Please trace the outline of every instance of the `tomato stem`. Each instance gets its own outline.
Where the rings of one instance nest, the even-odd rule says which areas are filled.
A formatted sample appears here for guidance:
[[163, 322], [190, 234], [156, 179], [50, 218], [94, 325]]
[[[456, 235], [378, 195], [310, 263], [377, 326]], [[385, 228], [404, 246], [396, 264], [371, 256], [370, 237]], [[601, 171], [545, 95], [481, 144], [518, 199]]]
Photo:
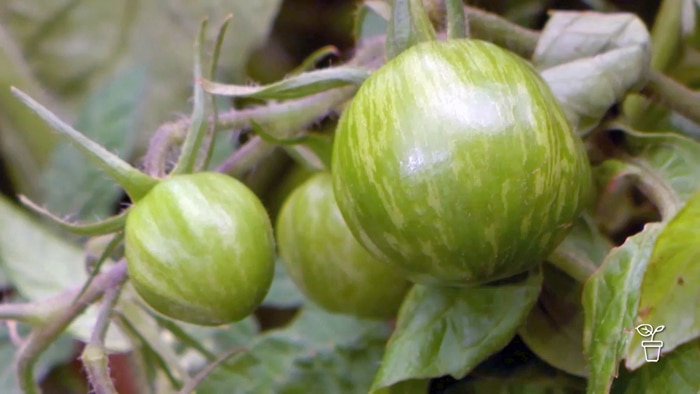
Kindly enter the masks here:
[[[206, 170], [209, 168], [210, 162], [213, 152], [215, 137], [216, 133], [215, 126], [218, 122], [218, 114], [217, 99], [215, 95], [210, 95], [211, 101], [213, 122], [212, 120], [211, 125], [208, 129], [205, 142], [205, 155], [200, 168], [202, 170]], [[234, 14], [228, 14], [219, 29], [215, 43], [208, 76], [209, 80], [214, 80], [223, 42], [227, 28]]]
[[247, 350], [242, 347], [235, 347], [226, 352], [222, 355], [216, 360], [206, 366], [198, 373], [186, 383], [178, 393], [179, 394], [188, 394], [194, 392], [197, 386], [215, 369], [224, 362], [233, 356]]
[[700, 93], [692, 90], [680, 83], [658, 71], [650, 71], [647, 83], [642, 92], [648, 97], [656, 100], [665, 105], [670, 109], [688, 118], [697, 124], [700, 124]]
[[637, 184], [644, 195], [648, 197], [651, 201], [658, 209], [663, 220], [669, 220], [675, 216], [677, 212], [683, 208], [684, 204], [673, 189], [642, 159], [631, 157], [625, 160], [626, 164], [632, 167], [635, 172], [638, 176], [637, 180]]
[[469, 27], [468, 20], [465, 16], [465, 8], [462, 0], [446, 0], [447, 12], [447, 34], [450, 39], [457, 39], [469, 37]]
[[589, 259], [583, 254], [576, 250], [570, 248], [564, 245], [560, 245], [547, 259], [547, 261], [572, 278], [581, 283], [585, 283], [586, 281], [598, 268], [594, 262]]
[[202, 76], [202, 45], [207, 23], [206, 19], [200, 24], [200, 30], [194, 45], [194, 68], [193, 66], [194, 92], [193, 107], [189, 129], [187, 136], [183, 145], [181, 154], [175, 167], [171, 173], [175, 174], [191, 173], [194, 170], [197, 157], [206, 133], [208, 124], [206, 121], [206, 103], [204, 90], [201, 84]]
[[33, 326], [42, 324], [49, 316], [48, 311], [51, 307], [43, 303], [4, 303], [0, 305], [0, 320], [11, 320], [27, 324]]
[[91, 385], [95, 392], [99, 394], [116, 394], [117, 392], [109, 372], [108, 359], [104, 343], [104, 339], [111, 320], [112, 312], [119, 298], [121, 287], [121, 282], [116, 286], [106, 289], [104, 294], [98, 317], [94, 326], [92, 336], [89, 342], [84, 349], [81, 355], [81, 359], [86, 370]]
[[35, 382], [34, 375], [34, 367], [39, 357], [48, 347], [86, 307], [99, 298], [107, 289], [119, 286], [126, 279], [127, 273], [126, 261], [122, 260], [96, 277], [92, 284], [74, 304], [73, 299], [79, 290], [70, 291], [59, 295], [51, 306], [53, 312], [50, 319], [42, 326], [34, 328], [15, 354], [14, 364], [16, 376], [23, 393], [32, 394], [41, 393]]

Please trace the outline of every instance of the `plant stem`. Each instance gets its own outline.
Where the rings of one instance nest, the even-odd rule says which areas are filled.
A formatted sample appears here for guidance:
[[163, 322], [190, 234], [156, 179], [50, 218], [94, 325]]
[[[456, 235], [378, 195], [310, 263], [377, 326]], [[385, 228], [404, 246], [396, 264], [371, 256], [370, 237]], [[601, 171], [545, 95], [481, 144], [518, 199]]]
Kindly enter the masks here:
[[[213, 122], [207, 122], [209, 125], [204, 143], [205, 147], [205, 154], [199, 169], [204, 170], [208, 169], [213, 152], [216, 132], [215, 125], [218, 124], [218, 116], [217, 97], [213, 95], [210, 95], [210, 104], [212, 108], [212, 114]], [[227, 14], [224, 20], [218, 31], [210, 64], [208, 78], [211, 80], [215, 80], [216, 72], [226, 31], [230, 22], [233, 17], [233, 14]]]
[[78, 289], [64, 293], [59, 296], [61, 308], [56, 308], [55, 312], [45, 325], [33, 329], [21, 347], [17, 350], [14, 360], [15, 373], [21, 390], [27, 394], [41, 393], [34, 380], [34, 367], [38, 358], [46, 349], [84, 309], [98, 298], [108, 289], [119, 286], [126, 279], [127, 273], [126, 261], [122, 260], [95, 278], [92, 284], [77, 301], [73, 302], [75, 296], [80, 290]]
[[189, 380], [177, 394], [188, 394], [193, 392], [196, 388], [212, 371], [229, 358], [245, 350], [245, 349], [240, 347], [236, 347], [228, 351], [218, 358], [218, 359], [204, 367], [197, 375]]
[[0, 304], [0, 320], [10, 320], [19, 322], [34, 326], [42, 324], [48, 316], [48, 310], [51, 308], [47, 308], [44, 303], [36, 303], [8, 303]]
[[631, 157], [624, 160], [628, 165], [632, 166], [638, 175], [638, 180], [637, 184], [643, 194], [647, 196], [658, 209], [663, 220], [669, 220], [675, 216], [677, 212], [683, 208], [684, 204], [678, 197], [676, 193], [664, 180], [659, 178], [655, 171], [643, 160]]
[[700, 125], [700, 93], [689, 89], [689, 88], [658, 71], [650, 71], [647, 83], [642, 93], [652, 99], [654, 99], [665, 105], [670, 109], [677, 112]]
[[486, 40], [508, 49], [525, 58], [529, 59], [533, 54], [538, 42], [540, 34], [538, 31], [532, 30], [513, 23], [498, 15], [473, 7], [464, 7], [469, 25], [472, 38], [477, 38]]
[[194, 45], [194, 68], [193, 73], [194, 87], [193, 97], [194, 95], [190, 127], [179, 158], [173, 171], [173, 174], [190, 173], [194, 170], [200, 148], [207, 132], [206, 100], [204, 91], [201, 84], [202, 76], [202, 47], [207, 25], [206, 18], [201, 22], [199, 33]]
[[574, 250], [570, 250], [561, 245], [548, 257], [547, 261], [578, 282], [583, 283], [599, 268], [590, 260]]
[[108, 359], [104, 345], [104, 338], [110, 323], [112, 312], [118, 300], [121, 288], [121, 286], [116, 286], [107, 289], [104, 294], [98, 317], [96, 321], [90, 341], [83, 350], [81, 358], [94, 392], [98, 394], [118, 394], [114, 385], [109, 372]]
[[465, 8], [462, 0], [446, 0], [447, 12], [447, 34], [449, 39], [457, 39], [469, 37], [469, 29], [467, 20], [465, 17]]
[[258, 162], [271, 153], [275, 146], [264, 141], [259, 136], [255, 136], [247, 142], [222, 162], [216, 171], [227, 174], [237, 178], [240, 178]]

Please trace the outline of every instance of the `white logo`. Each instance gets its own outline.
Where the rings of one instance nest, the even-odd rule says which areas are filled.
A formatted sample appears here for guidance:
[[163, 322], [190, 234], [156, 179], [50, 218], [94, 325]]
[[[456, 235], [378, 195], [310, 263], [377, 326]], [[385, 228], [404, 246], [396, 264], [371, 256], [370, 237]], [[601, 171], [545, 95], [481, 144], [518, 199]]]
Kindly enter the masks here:
[[636, 327], [637, 332], [643, 337], [650, 337], [650, 339], [642, 341], [641, 344], [645, 352], [645, 360], [648, 362], [658, 362], [660, 357], [661, 350], [663, 346], [663, 341], [654, 340], [654, 335], [664, 330], [666, 326], [662, 325], [655, 328], [649, 324], [642, 324]]

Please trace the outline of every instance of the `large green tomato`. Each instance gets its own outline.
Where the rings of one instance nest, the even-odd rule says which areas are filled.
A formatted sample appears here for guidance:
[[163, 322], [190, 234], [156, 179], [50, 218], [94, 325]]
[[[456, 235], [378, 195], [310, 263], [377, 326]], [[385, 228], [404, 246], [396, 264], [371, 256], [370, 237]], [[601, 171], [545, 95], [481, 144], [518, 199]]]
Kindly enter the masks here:
[[274, 272], [274, 241], [271, 223], [260, 201], [245, 185], [230, 177], [216, 173], [199, 173], [191, 175], [179, 175], [162, 181], [129, 210], [125, 230], [125, 251], [130, 279], [137, 291], [147, 303], [157, 311], [172, 318], [200, 325], [219, 325], [239, 320], [249, 315], [262, 301], [270, 287]]
[[394, 316], [410, 284], [395, 267], [372, 257], [355, 239], [345, 223], [334, 199], [331, 175], [319, 172], [296, 189], [284, 203], [277, 221], [276, 231], [280, 256], [291, 278], [306, 296], [324, 308], [332, 312], [379, 319]]
[[583, 144], [572, 131], [557, 101], [546, 84], [529, 64], [515, 55], [492, 44], [476, 40], [449, 40], [422, 43], [410, 48], [386, 64], [365, 81], [340, 120], [334, 145], [333, 162], [334, 190], [340, 210], [357, 239], [377, 257], [391, 261], [409, 272], [412, 280], [425, 284], [471, 285], [508, 277], [530, 269], [548, 255], [565, 236], [591, 196], [591, 171]]

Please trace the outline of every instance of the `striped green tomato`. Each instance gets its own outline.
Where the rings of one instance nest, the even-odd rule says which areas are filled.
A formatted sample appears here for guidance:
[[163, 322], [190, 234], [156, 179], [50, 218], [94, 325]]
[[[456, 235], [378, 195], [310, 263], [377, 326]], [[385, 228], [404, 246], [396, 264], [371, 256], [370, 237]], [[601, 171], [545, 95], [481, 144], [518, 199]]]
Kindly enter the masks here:
[[216, 173], [198, 173], [189, 175], [178, 175], [161, 182], [129, 210], [125, 230], [125, 251], [130, 279], [138, 293], [155, 310], [174, 319], [201, 325], [218, 325], [240, 320], [249, 315], [262, 301], [270, 287], [274, 272], [274, 241], [271, 223], [260, 201], [245, 185], [230, 177]]
[[335, 195], [341, 212], [356, 238], [376, 257], [391, 261], [408, 272], [413, 281], [426, 284], [471, 285], [508, 277], [528, 270], [545, 258], [563, 239], [591, 196], [591, 176], [589, 162], [582, 142], [572, 131], [557, 101], [546, 84], [529, 64], [513, 54], [490, 43], [467, 39], [425, 42], [412, 47], [390, 61], [366, 80], [341, 118], [337, 129], [332, 162]]
[[295, 190], [284, 203], [277, 221], [276, 231], [280, 256], [291, 278], [307, 297], [331, 312], [354, 315], [359, 317], [380, 319], [394, 316], [410, 284], [395, 267], [372, 257], [354, 238], [344, 221], [333, 196], [332, 179], [328, 173], [319, 173], [310, 178]]

